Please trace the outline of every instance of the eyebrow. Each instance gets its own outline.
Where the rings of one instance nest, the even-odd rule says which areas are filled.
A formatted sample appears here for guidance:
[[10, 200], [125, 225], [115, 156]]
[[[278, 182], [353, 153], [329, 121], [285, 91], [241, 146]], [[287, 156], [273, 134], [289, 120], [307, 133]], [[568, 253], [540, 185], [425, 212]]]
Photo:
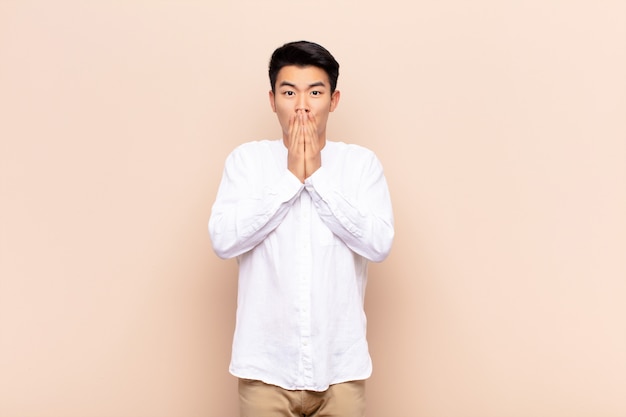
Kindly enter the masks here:
[[[321, 81], [318, 81], [311, 84], [309, 84], [308, 88], [319, 87], [326, 87], [325, 83]], [[279, 87], [283, 87], [284, 86], [289, 87], [296, 88], [296, 85], [290, 82], [286, 81], [282, 81], [279, 86]]]

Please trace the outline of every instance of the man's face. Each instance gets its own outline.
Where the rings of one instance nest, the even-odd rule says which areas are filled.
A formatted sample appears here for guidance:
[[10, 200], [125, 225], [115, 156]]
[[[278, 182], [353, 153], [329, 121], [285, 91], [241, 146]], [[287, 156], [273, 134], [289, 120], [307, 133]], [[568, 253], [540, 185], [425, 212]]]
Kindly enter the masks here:
[[283, 140], [287, 141], [289, 129], [289, 119], [300, 111], [313, 113], [316, 121], [318, 137], [324, 144], [326, 136], [326, 126], [329, 113], [335, 110], [339, 100], [340, 94], [337, 90], [331, 94], [329, 81], [327, 73], [322, 68], [311, 66], [302, 67], [294, 66], [285, 66], [278, 72], [274, 91], [269, 93], [272, 110], [276, 113], [283, 132]]

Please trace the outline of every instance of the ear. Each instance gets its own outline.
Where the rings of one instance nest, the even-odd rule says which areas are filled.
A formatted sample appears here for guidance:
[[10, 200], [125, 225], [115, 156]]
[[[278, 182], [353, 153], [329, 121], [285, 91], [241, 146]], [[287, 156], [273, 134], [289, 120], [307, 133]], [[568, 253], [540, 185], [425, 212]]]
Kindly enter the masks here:
[[339, 90], [335, 90], [331, 95], [330, 112], [333, 112], [336, 108], [338, 105], [340, 98], [340, 92]]
[[273, 112], [276, 113], [276, 110], [274, 93], [271, 89], [269, 92], [269, 98], [271, 107]]

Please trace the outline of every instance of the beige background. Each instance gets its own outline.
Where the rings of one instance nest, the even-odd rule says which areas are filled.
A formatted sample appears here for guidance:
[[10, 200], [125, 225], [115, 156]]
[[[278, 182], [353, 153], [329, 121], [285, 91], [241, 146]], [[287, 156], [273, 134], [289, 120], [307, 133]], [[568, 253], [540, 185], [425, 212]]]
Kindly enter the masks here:
[[219, 260], [211, 251], [206, 225], [226, 154], [243, 141], [279, 137], [279, 127], [268, 105], [266, 65], [272, 50], [288, 40], [309, 39], [327, 46], [340, 61], [342, 101], [330, 120], [330, 138], [363, 144], [377, 152], [385, 167], [396, 214], [397, 237], [389, 260], [372, 266], [367, 301], [370, 341], [375, 370], [369, 384], [369, 416], [478, 417], [626, 417], [626, 1], [514, 0], [449, 0], [421, 2], [339, 0], [303, 1], [0, 1], [0, 15], [0, 417], [220, 417], [236, 415], [236, 384], [227, 372], [235, 306], [236, 262]]

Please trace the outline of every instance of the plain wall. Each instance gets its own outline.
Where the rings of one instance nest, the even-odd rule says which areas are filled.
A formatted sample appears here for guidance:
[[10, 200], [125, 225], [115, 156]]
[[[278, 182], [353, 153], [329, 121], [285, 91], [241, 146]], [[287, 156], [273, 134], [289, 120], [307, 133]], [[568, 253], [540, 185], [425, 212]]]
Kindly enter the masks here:
[[371, 267], [366, 305], [374, 373], [368, 384], [368, 416], [483, 417], [626, 417], [626, 2], [550, 0], [334, 1], [34, 1], [2, 0], [0, 4], [0, 417], [220, 417], [237, 415], [236, 380], [227, 373], [235, 312], [236, 262], [219, 260], [211, 250], [206, 224], [227, 154], [242, 141], [279, 138], [281, 131], [268, 103], [267, 63], [272, 50], [287, 41], [305, 39], [324, 44], [340, 61], [342, 99], [329, 124], [329, 138], [362, 144], [374, 150], [383, 163], [393, 198], [397, 235], [390, 258]]

